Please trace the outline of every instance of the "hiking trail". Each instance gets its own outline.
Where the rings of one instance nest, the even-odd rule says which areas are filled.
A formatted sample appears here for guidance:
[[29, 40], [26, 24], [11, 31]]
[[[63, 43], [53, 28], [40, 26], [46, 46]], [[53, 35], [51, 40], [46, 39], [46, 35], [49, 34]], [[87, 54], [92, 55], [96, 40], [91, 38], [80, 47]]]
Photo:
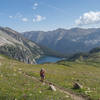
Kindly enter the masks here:
[[[88, 100], [88, 98], [81, 96], [79, 96], [73, 93], [68, 92], [70, 91], [65, 90], [62, 88], [56, 85], [51, 82], [50, 81], [49, 83], [46, 79], [45, 84], [49, 85], [51, 83], [55, 86], [55, 88], [61, 92], [66, 94], [66, 95], [70, 96], [71, 99], [76, 100]], [[37, 81], [40, 82], [40, 80], [33, 76], [27, 75], [29, 74], [24, 73], [24, 75], [30, 78], [32, 78], [32, 79]]]

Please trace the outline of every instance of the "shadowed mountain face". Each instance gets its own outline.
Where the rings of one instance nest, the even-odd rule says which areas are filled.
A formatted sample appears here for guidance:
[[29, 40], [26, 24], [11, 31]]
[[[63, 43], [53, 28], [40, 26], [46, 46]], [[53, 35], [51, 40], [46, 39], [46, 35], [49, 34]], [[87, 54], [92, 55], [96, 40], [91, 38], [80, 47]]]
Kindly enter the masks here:
[[[92, 49], [88, 52], [83, 53], [81, 52], [82, 53], [77, 53], [70, 56], [64, 60], [62, 61], [85, 61], [89, 62], [93, 63], [91, 62], [99, 63], [100, 61], [100, 47], [97, 47]], [[60, 61], [58, 62], [63, 62], [61, 61]]]
[[35, 58], [39, 57], [44, 54], [43, 50], [35, 43], [27, 39], [22, 36], [17, 32], [9, 28], [4, 28], [0, 27], [0, 53], [6, 55], [10, 57], [26, 63], [34, 64], [35, 62]]
[[66, 29], [59, 29], [52, 31], [45, 32], [41, 31], [34, 31], [28, 32], [24, 32], [23, 35], [29, 39], [36, 42], [36, 43], [40, 43], [38, 44], [46, 46], [61, 53], [67, 53], [65, 54], [80, 52], [84, 52], [88, 51], [93, 48], [96, 47], [100, 46], [100, 28], [83, 29], [80, 28], [73, 28], [68, 30]]

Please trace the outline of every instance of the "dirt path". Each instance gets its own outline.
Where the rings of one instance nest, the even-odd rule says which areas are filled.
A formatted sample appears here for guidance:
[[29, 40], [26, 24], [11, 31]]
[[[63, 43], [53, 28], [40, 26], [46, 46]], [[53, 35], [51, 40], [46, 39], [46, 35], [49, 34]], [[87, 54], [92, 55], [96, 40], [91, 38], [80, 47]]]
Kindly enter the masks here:
[[[77, 95], [69, 92], [69, 91], [63, 89], [63, 88], [56, 86], [58, 85], [52, 84], [56, 87], [55, 88], [61, 92], [66, 94], [67, 95], [71, 97], [71, 99], [76, 100], [89, 100], [87, 98], [80, 96]], [[37, 81], [40, 82], [40, 80], [35, 77], [31, 76], [28, 75], [24, 73], [24, 75]], [[45, 84], [49, 85], [50, 82], [46, 81], [45, 80]]]

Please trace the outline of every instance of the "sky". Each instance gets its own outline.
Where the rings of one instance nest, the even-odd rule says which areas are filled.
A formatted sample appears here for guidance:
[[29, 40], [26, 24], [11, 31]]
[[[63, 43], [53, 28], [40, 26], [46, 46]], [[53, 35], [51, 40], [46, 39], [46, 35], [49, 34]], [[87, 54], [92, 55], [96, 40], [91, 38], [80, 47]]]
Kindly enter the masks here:
[[40, 30], [45, 31], [53, 30], [59, 28], [67, 28], [65, 29], [76, 27], [88, 28], [93, 27], [100, 27], [100, 0], [0, 0], [0, 26], [4, 27], [8, 27], [12, 28], [17, 31], [20, 32], [36, 30]]

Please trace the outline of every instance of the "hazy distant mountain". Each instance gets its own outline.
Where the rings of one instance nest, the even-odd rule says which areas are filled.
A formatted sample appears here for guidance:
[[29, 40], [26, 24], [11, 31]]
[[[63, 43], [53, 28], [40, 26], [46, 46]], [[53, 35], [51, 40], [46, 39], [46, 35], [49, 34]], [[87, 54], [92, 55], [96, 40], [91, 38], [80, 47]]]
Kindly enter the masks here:
[[44, 54], [43, 50], [35, 43], [27, 39], [26, 39], [17, 32], [9, 28], [4, 28], [0, 27], [0, 54], [3, 54], [15, 59], [19, 60], [20, 61], [33, 64], [35, 63], [35, 58], [40, 56]]
[[41, 31], [37, 31], [25, 32], [23, 34], [24, 36], [33, 41], [35, 41], [35, 42], [48, 47], [59, 52], [64, 53], [68, 53], [66, 54], [73, 53], [87, 51], [88, 51], [93, 48], [96, 47], [100, 46], [100, 28], [93, 28], [87, 29], [77, 28], [73, 28], [68, 30], [66, 29], [59, 29], [52, 31], [45, 32]]

